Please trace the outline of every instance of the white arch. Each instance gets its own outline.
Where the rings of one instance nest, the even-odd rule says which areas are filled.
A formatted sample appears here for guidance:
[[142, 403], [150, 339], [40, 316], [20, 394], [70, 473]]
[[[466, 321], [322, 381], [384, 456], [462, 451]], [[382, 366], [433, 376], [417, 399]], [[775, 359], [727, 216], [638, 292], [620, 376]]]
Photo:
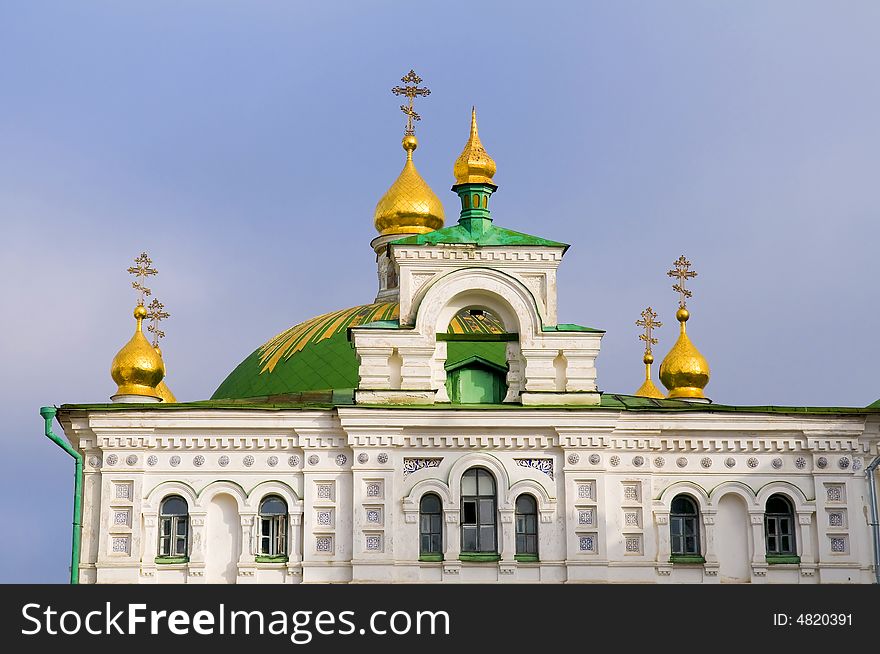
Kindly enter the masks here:
[[751, 487], [740, 481], [729, 480], [723, 482], [712, 488], [709, 494], [711, 503], [713, 508], [717, 508], [718, 503], [722, 497], [731, 493], [741, 497], [750, 511], [754, 510], [757, 504], [755, 493]]
[[199, 491], [199, 504], [206, 507], [217, 494], [223, 493], [228, 494], [235, 498], [238, 506], [239, 513], [248, 507], [248, 502], [247, 495], [244, 490], [238, 483], [228, 480], [217, 480], [209, 483]]
[[466, 454], [453, 463], [448, 474], [447, 482], [452, 494], [453, 504], [457, 506], [461, 499], [461, 478], [466, 471], [474, 467], [481, 467], [490, 471], [493, 475], [495, 480], [499, 509], [512, 508], [509, 501], [510, 478], [503, 463], [490, 454], [478, 452]]
[[302, 503], [298, 497], [294, 489], [286, 483], [276, 480], [267, 480], [259, 483], [248, 492], [248, 504], [251, 509], [258, 510], [261, 502], [267, 495], [277, 495], [283, 498], [287, 504], [289, 513], [302, 513]]
[[530, 342], [542, 331], [542, 322], [535, 299], [525, 285], [516, 279], [502, 272], [486, 268], [467, 268], [455, 271], [441, 278], [429, 287], [421, 298], [414, 299], [412, 310], [415, 314], [415, 328], [418, 333], [434, 336], [438, 331], [445, 332], [448, 324], [460, 310], [470, 307], [487, 308], [500, 318], [508, 332], [519, 333], [521, 342]]
[[427, 493], [436, 493], [441, 499], [445, 508], [457, 508], [457, 504], [454, 503], [453, 495], [448, 485], [440, 479], [434, 478], [427, 478], [419, 481], [413, 485], [409, 492], [404, 498], [404, 503], [413, 506], [418, 506], [422, 496]]
[[710, 507], [709, 494], [699, 485], [693, 482], [685, 480], [673, 482], [661, 492], [658, 501], [667, 511], [671, 511], [671, 504], [674, 498], [680, 494], [686, 494], [696, 500], [699, 506], [700, 513], [704, 514], [714, 509], [714, 507]]
[[545, 487], [539, 481], [532, 479], [520, 479], [511, 486], [508, 493], [508, 501], [515, 506], [516, 499], [523, 493], [528, 494], [536, 498], [539, 512], [553, 511], [556, 506], [556, 499], [550, 496]]
[[166, 496], [173, 495], [180, 495], [188, 502], [188, 509], [191, 513], [198, 505], [198, 496], [195, 490], [188, 484], [184, 482], [175, 480], [168, 480], [158, 484], [149, 491], [143, 503], [143, 513], [157, 513], [160, 507], [159, 505]]
[[762, 486], [757, 493], [756, 502], [763, 510], [766, 506], [767, 501], [773, 494], [780, 494], [787, 498], [791, 503], [793, 508], [796, 513], [810, 512], [814, 511], [814, 506], [808, 505], [809, 501], [804, 492], [796, 485], [788, 481], [776, 480]]

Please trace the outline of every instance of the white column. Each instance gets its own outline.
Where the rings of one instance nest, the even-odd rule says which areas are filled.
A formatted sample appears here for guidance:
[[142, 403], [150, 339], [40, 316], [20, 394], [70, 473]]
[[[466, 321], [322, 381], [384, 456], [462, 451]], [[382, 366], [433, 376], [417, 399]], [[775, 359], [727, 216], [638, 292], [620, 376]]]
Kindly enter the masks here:
[[764, 530], [764, 512], [761, 510], [756, 512], [750, 511], [750, 519], [752, 538], [753, 553], [752, 558], [752, 565], [753, 581], [763, 582], [765, 580], [767, 571], [766, 552], [766, 546]]

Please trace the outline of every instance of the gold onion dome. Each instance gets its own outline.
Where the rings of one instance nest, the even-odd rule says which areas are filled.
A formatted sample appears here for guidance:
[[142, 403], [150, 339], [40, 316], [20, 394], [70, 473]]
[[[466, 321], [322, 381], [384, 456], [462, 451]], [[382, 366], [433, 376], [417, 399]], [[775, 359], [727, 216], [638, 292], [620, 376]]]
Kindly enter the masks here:
[[[168, 403], [175, 403], [177, 402], [176, 398], [165, 382], [164, 378], [156, 387], [156, 392], [163, 402]], [[155, 350], [160, 357], [162, 357], [161, 349], [157, 346], [155, 346]], [[163, 367], [164, 365], [164, 358], [163, 360]]]
[[678, 339], [663, 361], [660, 366], [660, 380], [669, 391], [668, 398], [704, 399], [703, 390], [709, 381], [710, 371], [708, 363], [704, 356], [700, 353], [687, 336], [685, 324], [689, 317], [689, 311], [685, 308], [679, 308], [676, 314], [676, 318], [680, 323], [680, 334]]
[[646, 353], [643, 358], [643, 361], [646, 367], [646, 373], [645, 380], [643, 383], [635, 393], [636, 396], [660, 399], [665, 397], [663, 393], [655, 386], [651, 378], [651, 365], [655, 359], [651, 353]]
[[413, 151], [419, 146], [415, 135], [408, 134], [403, 138], [402, 145], [406, 153], [406, 161], [399, 176], [376, 205], [374, 216], [374, 225], [381, 235], [406, 234], [421, 234], [437, 230], [443, 227], [445, 217], [442, 202], [418, 172], [413, 162]]
[[137, 322], [135, 333], [126, 345], [121, 348], [114, 358], [111, 365], [111, 377], [118, 386], [116, 395], [136, 395], [156, 398], [160, 397], [156, 388], [163, 380], [165, 373], [164, 364], [161, 357], [143, 334], [142, 325], [143, 321], [147, 316], [147, 309], [140, 303], [134, 310], [134, 316]]
[[480, 140], [478, 132], [475, 108], [474, 106], [472, 113], [470, 136], [462, 152], [456, 161], [453, 170], [457, 184], [481, 183], [494, 185], [493, 178], [496, 171], [496, 163], [487, 153]]

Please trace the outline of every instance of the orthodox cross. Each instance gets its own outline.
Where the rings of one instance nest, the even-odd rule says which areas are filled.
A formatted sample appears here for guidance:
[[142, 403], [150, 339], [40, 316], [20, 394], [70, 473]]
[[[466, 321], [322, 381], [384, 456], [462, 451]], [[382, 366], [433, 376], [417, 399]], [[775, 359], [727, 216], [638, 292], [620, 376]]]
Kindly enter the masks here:
[[405, 135], [414, 135], [414, 121], [421, 121], [421, 116], [413, 110], [414, 99], [418, 96], [428, 96], [432, 92], [426, 87], [418, 87], [422, 80], [411, 68], [408, 74], [401, 78], [405, 86], [397, 86], [392, 89], [392, 93], [398, 96], [404, 96], [408, 98], [408, 103], [400, 106], [401, 111], [407, 115], [407, 126], [405, 131]]
[[159, 323], [171, 315], [164, 311], [164, 305], [155, 298], [149, 303], [147, 317], [152, 322], [148, 327], [148, 331], [153, 334], [153, 339], [152, 344], [154, 348], [159, 346], [159, 340], [165, 336], [165, 332], [159, 329]]
[[658, 340], [652, 336], [653, 329], [661, 327], [662, 323], [656, 320], [658, 314], [649, 306], [641, 314], [642, 318], [636, 321], [636, 325], [644, 328], [644, 333], [639, 335], [639, 339], [645, 342], [645, 354], [652, 354], [652, 346], [658, 343]]
[[673, 285], [673, 290], [679, 293], [680, 297], [679, 302], [680, 308], [686, 308], [686, 302], [688, 298], [692, 297], [692, 292], [687, 289], [685, 285], [688, 279], [691, 279], [697, 276], [697, 272], [690, 270], [691, 263], [682, 254], [674, 263], [674, 269], [668, 271], [667, 275], [673, 278], [677, 278], [678, 282]]
[[147, 277], [157, 274], [157, 270], [151, 267], [153, 262], [145, 251], [134, 260], [135, 266], [128, 267], [128, 273], [135, 275], [138, 279], [132, 282], [132, 286], [139, 294], [138, 305], [143, 307], [145, 296], [151, 296], [151, 289], [145, 286], [145, 282]]

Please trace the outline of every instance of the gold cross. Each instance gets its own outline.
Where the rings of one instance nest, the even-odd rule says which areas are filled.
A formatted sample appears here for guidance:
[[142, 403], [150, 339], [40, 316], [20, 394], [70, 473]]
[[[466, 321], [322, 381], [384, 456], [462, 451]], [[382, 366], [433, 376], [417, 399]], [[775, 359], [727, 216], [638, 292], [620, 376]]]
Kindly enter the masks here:
[[680, 294], [679, 304], [681, 308], [686, 308], [686, 302], [688, 298], [692, 297], [692, 292], [685, 287], [687, 280], [697, 276], [697, 272], [690, 270], [691, 263], [682, 255], [674, 263], [674, 269], [667, 272], [668, 277], [678, 278], [678, 282], [671, 287]]
[[662, 323], [656, 320], [658, 314], [649, 306], [641, 314], [642, 318], [634, 323], [637, 325], [644, 328], [644, 333], [639, 335], [639, 339], [645, 342], [645, 354], [652, 354], [652, 346], [658, 343], [658, 340], [652, 336], [653, 329], [661, 327]]
[[413, 122], [421, 120], [421, 116], [413, 110], [413, 105], [415, 97], [420, 96], [428, 96], [432, 92], [426, 87], [417, 87], [423, 80], [411, 69], [408, 74], [401, 78], [404, 86], [397, 86], [392, 89], [392, 93], [398, 96], [402, 95], [408, 98], [408, 104], [400, 106], [401, 111], [407, 115], [407, 126], [405, 131], [405, 135], [414, 135], [414, 126]]
[[157, 274], [158, 270], [151, 268], [152, 261], [145, 251], [134, 260], [135, 266], [127, 268], [129, 273], [135, 275], [138, 279], [132, 283], [132, 287], [139, 293], [138, 305], [143, 307], [145, 296], [151, 296], [151, 290], [144, 285], [147, 277]]
[[152, 322], [148, 327], [148, 331], [153, 334], [153, 339], [152, 344], [154, 348], [159, 346], [159, 340], [165, 336], [165, 332], [159, 329], [159, 323], [171, 315], [164, 311], [164, 305], [155, 298], [149, 303], [147, 318]]

